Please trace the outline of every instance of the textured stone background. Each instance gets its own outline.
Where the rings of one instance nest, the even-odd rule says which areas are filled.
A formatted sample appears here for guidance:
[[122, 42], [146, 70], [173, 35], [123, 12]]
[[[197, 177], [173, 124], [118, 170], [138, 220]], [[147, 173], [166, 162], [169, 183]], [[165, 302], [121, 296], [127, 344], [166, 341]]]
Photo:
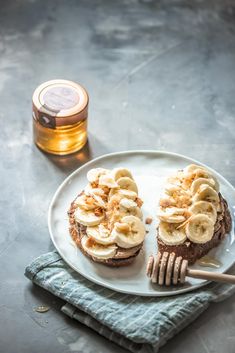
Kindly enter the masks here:
[[[129, 149], [156, 149], [173, 151], [191, 156], [213, 167], [235, 185], [235, 117], [235, 3], [231, 0], [186, 1], [180, 0], [139, 1], [133, 0], [110, 1], [106, 0], [83, 1], [1, 0], [0, 9], [0, 135], [1, 139], [0, 190], [1, 213], [0, 222], [1, 235], [0, 240], [0, 351], [5, 353], [80, 352], [92, 353], [125, 352], [120, 348], [112, 344], [88, 329], [65, 317], [59, 310], [62, 302], [29, 283], [23, 276], [24, 268], [35, 256], [52, 249], [48, 234], [46, 216], [50, 199], [61, 182], [70, 172], [91, 158], [110, 152]], [[89, 143], [80, 153], [67, 158], [51, 157], [40, 152], [32, 143], [31, 122], [31, 98], [33, 90], [39, 83], [54, 78], [65, 78], [81, 82], [90, 92]], [[194, 323], [161, 349], [160, 353], [203, 353], [234, 353], [235, 310], [234, 297], [223, 303], [214, 304]], [[34, 313], [33, 308], [42, 303], [48, 304], [52, 309], [45, 314]]]

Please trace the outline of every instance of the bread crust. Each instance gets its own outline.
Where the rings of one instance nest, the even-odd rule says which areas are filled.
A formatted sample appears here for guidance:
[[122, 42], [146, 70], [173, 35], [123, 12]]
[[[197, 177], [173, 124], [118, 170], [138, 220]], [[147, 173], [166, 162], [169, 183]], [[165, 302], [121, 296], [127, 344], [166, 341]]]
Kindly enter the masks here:
[[226, 200], [219, 194], [220, 199], [221, 211], [217, 216], [217, 220], [215, 226], [215, 231], [213, 236], [211, 240], [203, 244], [198, 244], [191, 242], [188, 238], [183, 244], [177, 245], [168, 245], [163, 242], [158, 235], [158, 228], [157, 231], [157, 237], [158, 249], [161, 253], [166, 252], [170, 252], [168, 253], [174, 252], [177, 256], [181, 256], [185, 259], [191, 264], [195, 263], [198, 259], [204, 256], [213, 248], [219, 245], [221, 241], [225, 238], [227, 233], [231, 232], [232, 222], [231, 216], [230, 214]]
[[[72, 202], [70, 208], [68, 212], [70, 226], [69, 231], [71, 236], [73, 240], [82, 252], [85, 255], [90, 258], [95, 262], [104, 264], [111, 267], [118, 267], [130, 265], [134, 260], [139, 253], [142, 247], [143, 243], [135, 247], [130, 249], [126, 249], [118, 247], [119, 255], [124, 257], [122, 258], [100, 259], [92, 256], [86, 252], [82, 245], [81, 241], [83, 236], [87, 235], [86, 230], [87, 227], [77, 222], [76, 221], [74, 217], [75, 209], [76, 211], [76, 206], [74, 202]], [[131, 256], [128, 256], [128, 252], [129, 253], [131, 249], [135, 253]], [[125, 257], [125, 252], [127, 255], [127, 257]]]

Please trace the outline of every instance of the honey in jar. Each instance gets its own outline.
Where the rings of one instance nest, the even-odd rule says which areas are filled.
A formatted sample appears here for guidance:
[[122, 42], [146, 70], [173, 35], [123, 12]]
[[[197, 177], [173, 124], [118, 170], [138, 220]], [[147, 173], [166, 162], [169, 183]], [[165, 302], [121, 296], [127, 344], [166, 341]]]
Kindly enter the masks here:
[[87, 136], [88, 101], [89, 101], [87, 91], [80, 85], [71, 81], [58, 79], [45, 82], [38, 87], [34, 92], [32, 100], [33, 106], [33, 132], [35, 144], [41, 149], [46, 152], [59, 155], [65, 155], [78, 151], [86, 144]]

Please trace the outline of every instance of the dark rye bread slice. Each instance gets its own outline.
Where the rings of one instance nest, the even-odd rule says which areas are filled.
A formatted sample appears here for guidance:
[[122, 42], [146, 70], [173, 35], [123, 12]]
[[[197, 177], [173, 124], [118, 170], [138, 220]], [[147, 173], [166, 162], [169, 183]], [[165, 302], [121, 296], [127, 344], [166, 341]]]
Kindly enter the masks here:
[[81, 243], [82, 237], [87, 235], [86, 230], [87, 227], [77, 222], [74, 217], [74, 214], [77, 207], [73, 201], [68, 212], [70, 226], [69, 231], [71, 236], [73, 240], [83, 253], [85, 255], [90, 258], [95, 262], [102, 263], [111, 267], [115, 267], [126, 266], [132, 263], [141, 250], [143, 243], [135, 247], [128, 249], [118, 247], [117, 253], [114, 258], [110, 259], [106, 259], [102, 260], [98, 258], [92, 256], [86, 252]]
[[160, 253], [167, 252], [174, 252], [177, 256], [181, 256], [188, 261], [190, 265], [194, 263], [203, 256], [204, 256], [213, 248], [219, 245], [220, 243], [231, 230], [232, 225], [232, 221], [231, 217], [226, 200], [219, 194], [220, 199], [221, 211], [217, 216], [217, 220], [215, 226], [215, 231], [213, 236], [211, 240], [206, 243], [202, 244], [197, 244], [187, 240], [183, 244], [177, 245], [167, 245], [157, 236], [158, 249]]

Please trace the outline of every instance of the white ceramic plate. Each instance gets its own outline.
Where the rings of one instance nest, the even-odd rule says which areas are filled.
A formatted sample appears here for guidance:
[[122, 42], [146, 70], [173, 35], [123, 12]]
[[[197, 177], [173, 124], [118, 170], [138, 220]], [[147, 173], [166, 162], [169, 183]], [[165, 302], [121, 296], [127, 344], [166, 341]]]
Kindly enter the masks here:
[[[201, 164], [199, 162], [181, 155], [166, 152], [150, 151], [130, 151], [110, 154], [100, 157], [91, 161], [75, 171], [63, 182], [56, 192], [54, 196], [49, 209], [48, 222], [51, 238], [56, 248], [64, 260], [76, 271], [91, 281], [116, 291], [137, 295], [146, 296], [161, 296], [172, 295], [193, 290], [206, 284], [206, 281], [197, 279], [189, 279], [183, 286], [175, 287], [162, 287], [151, 284], [145, 273], [146, 265], [149, 255], [157, 252], [157, 246], [155, 237], [157, 222], [155, 218], [159, 195], [164, 184], [164, 180], [175, 171], [182, 168], [191, 163]], [[132, 265], [121, 268], [110, 268], [104, 265], [95, 263], [82, 254], [73, 243], [69, 234], [69, 227], [67, 213], [71, 202], [87, 183], [86, 175], [89, 169], [98, 167], [111, 168], [123, 166], [129, 168], [133, 174], [139, 189], [139, 195], [144, 201], [143, 209], [144, 217], [152, 217], [154, 220], [152, 224], [148, 226], [149, 232], [147, 235], [143, 250], [137, 257]], [[217, 248], [212, 250], [210, 254], [221, 262], [222, 266], [218, 269], [207, 268], [208, 271], [224, 272], [233, 264], [235, 256], [234, 227], [232, 227], [232, 231], [222, 243]], [[235, 209], [235, 191], [231, 184], [219, 174], [212, 170], [219, 180], [221, 188], [221, 192], [228, 202], [232, 216]], [[198, 268], [198, 265], [194, 265], [193, 268]]]

